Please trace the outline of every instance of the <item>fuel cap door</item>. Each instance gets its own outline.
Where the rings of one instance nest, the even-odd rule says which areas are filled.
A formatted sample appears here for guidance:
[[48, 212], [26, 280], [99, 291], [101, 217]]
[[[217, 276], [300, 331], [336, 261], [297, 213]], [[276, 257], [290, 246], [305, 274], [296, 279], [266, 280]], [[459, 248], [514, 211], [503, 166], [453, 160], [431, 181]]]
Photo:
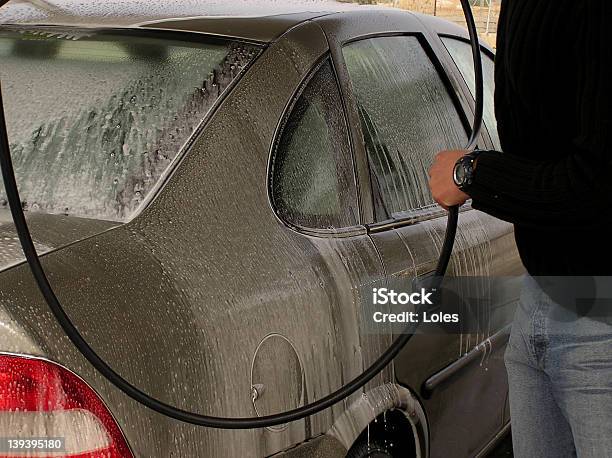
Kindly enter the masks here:
[[[304, 401], [304, 377], [303, 368], [298, 354], [294, 346], [289, 339], [279, 334], [269, 334], [259, 344], [254, 355], [251, 368], [251, 399], [257, 416], [265, 416], [295, 409], [303, 405]], [[277, 431], [285, 430], [286, 424], [268, 428]]]

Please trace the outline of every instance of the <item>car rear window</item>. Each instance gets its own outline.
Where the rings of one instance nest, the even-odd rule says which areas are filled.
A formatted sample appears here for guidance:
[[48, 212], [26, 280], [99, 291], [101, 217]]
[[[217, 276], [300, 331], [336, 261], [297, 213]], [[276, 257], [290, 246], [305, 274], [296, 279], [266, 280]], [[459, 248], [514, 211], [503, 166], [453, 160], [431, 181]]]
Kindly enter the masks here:
[[[198, 39], [197, 43], [140, 36], [68, 29], [4, 29], [0, 30], [0, 73], [11, 151], [24, 210], [60, 214], [113, 221], [126, 221], [133, 216], [185, 146], [209, 111], [260, 52], [257, 46], [234, 41]], [[0, 208], [6, 205], [4, 186], [0, 180]]]

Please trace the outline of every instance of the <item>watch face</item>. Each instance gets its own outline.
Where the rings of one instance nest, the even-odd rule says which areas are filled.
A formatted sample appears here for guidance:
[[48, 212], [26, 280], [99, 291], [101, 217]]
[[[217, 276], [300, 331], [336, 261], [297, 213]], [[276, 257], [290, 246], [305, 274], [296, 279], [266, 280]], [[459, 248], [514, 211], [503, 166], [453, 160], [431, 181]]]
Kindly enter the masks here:
[[455, 177], [455, 183], [459, 186], [463, 185], [465, 183], [466, 177], [466, 172], [465, 168], [462, 164], [458, 164], [456, 165], [454, 173]]

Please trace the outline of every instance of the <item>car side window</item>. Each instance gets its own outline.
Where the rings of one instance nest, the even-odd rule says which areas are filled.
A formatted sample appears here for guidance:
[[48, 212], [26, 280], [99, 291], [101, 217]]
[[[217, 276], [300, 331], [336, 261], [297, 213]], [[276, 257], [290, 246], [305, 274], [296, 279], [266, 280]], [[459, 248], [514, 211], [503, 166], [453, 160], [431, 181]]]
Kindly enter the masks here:
[[442, 150], [464, 147], [467, 139], [465, 129], [457, 110], [438, 72], [417, 38], [413, 36], [393, 36], [372, 38], [350, 43], [342, 49], [358, 106], [370, 169], [377, 221], [406, 217], [410, 212], [434, 205], [428, 184], [428, 172], [436, 153]]
[[331, 64], [328, 59], [315, 72], [302, 91], [286, 119], [276, 146], [271, 164], [271, 188], [273, 204], [278, 214], [284, 221], [299, 227], [318, 229], [336, 229], [357, 225], [357, 195], [354, 170], [346, 120], [338, 84]]
[[[501, 148], [497, 127], [494, 105], [495, 82], [494, 79], [494, 61], [487, 53], [482, 52], [484, 83], [484, 122], [495, 148], [500, 152]], [[471, 45], [468, 43], [458, 39], [446, 37], [441, 37], [443, 42], [461, 73], [469, 88], [474, 97], [475, 92], [475, 78]]]

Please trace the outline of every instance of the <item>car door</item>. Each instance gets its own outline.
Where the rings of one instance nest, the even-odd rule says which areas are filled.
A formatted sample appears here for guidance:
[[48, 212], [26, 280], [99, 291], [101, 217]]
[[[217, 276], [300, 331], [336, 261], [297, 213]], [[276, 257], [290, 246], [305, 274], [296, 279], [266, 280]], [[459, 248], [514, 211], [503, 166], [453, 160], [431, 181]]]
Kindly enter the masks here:
[[[428, 275], [435, 269], [446, 226], [445, 212], [433, 202], [428, 189], [428, 170], [437, 151], [464, 147], [467, 142], [465, 110], [470, 109], [459, 88], [457, 75], [447, 75], [423, 35], [404, 35], [390, 34], [350, 42], [343, 45], [342, 54], [350, 81], [351, 97], [359, 114], [361, 136], [369, 167], [369, 179], [374, 211], [369, 225], [370, 235], [381, 255], [389, 284], [405, 285], [414, 278]], [[484, 364], [473, 364], [475, 354], [487, 352], [495, 329], [491, 327], [490, 307], [484, 305], [488, 298], [488, 278], [494, 265], [492, 241], [504, 230], [492, 226], [487, 217], [466, 205], [462, 212], [455, 250], [450, 269], [454, 276], [479, 278], [481, 282], [467, 281], [467, 296], [472, 297], [469, 306], [477, 321], [478, 327], [451, 332], [443, 326], [414, 336], [396, 361], [395, 372], [398, 381], [421, 393], [429, 417], [431, 438], [431, 456], [447, 456], [448, 450], [454, 450], [457, 456], [473, 456], [501, 429], [500, 413], [506, 396], [505, 374], [501, 357], [488, 354]], [[460, 369], [443, 378], [432, 390], [423, 390], [425, 382], [459, 363]], [[463, 364], [467, 354], [472, 364]], [[485, 139], [481, 137], [481, 144], [486, 147]]]

